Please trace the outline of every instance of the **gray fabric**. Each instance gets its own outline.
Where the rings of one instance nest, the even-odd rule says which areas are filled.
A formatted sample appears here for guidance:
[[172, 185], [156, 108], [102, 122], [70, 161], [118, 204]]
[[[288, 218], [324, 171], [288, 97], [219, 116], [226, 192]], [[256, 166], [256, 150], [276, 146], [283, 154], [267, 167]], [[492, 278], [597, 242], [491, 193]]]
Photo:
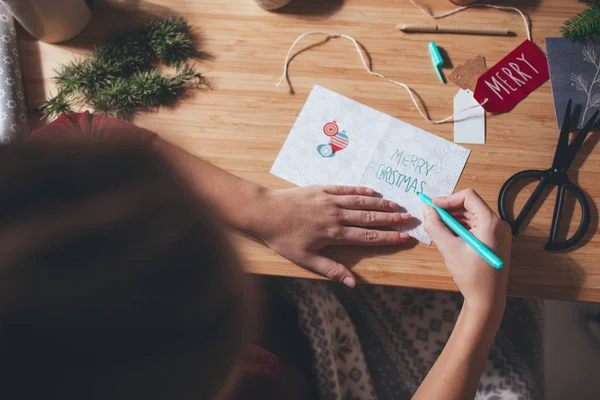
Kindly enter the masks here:
[[0, 3], [0, 143], [6, 143], [29, 133], [25, 95], [23, 85], [15, 25], [15, 21], [4, 5]]
[[[457, 293], [382, 286], [360, 286], [352, 290], [335, 283], [295, 279], [280, 279], [281, 291], [298, 306], [300, 327], [309, 339], [315, 358], [315, 374], [319, 384], [321, 399], [367, 399], [392, 400], [410, 399], [441, 352], [451, 333], [462, 304], [462, 297]], [[506, 314], [491, 351], [476, 396], [477, 400], [526, 400], [542, 398], [541, 342], [542, 308], [535, 300], [509, 299]]]

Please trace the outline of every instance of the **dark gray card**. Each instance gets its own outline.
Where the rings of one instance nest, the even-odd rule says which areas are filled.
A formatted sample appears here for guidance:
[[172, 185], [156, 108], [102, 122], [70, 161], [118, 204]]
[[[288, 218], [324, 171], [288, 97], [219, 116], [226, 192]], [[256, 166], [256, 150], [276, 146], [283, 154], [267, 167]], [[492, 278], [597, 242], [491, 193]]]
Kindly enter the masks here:
[[[581, 41], [576, 41], [560, 38], [546, 38], [545, 40], [553, 95], [558, 126], [562, 126], [566, 106], [569, 99], [573, 99], [574, 111], [574, 118], [577, 118], [577, 127], [581, 128], [594, 112], [600, 109], [600, 45], [587, 40]], [[596, 123], [596, 128], [600, 127], [600, 123]], [[572, 121], [572, 128], [576, 127]]]

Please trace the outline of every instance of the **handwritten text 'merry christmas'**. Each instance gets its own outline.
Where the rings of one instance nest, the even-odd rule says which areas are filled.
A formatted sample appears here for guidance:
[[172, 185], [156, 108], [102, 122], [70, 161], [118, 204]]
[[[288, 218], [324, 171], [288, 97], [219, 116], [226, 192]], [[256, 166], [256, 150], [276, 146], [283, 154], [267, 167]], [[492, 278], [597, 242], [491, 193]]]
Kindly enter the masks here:
[[487, 112], [508, 112], [539, 86], [549, 79], [549, 74], [547, 58], [531, 41], [527, 40], [520, 45], [495, 65], [479, 77], [473, 96], [483, 107]]
[[[420, 156], [412, 154], [412, 155], [398, 149], [396, 149], [389, 159], [391, 164], [396, 164], [395, 166], [391, 166], [383, 164], [379, 166], [376, 172], [376, 178], [396, 187], [404, 189], [405, 193], [411, 191], [415, 193], [423, 192], [427, 182], [423, 179], [428, 178], [435, 165]], [[397, 169], [404, 170], [402, 172]]]

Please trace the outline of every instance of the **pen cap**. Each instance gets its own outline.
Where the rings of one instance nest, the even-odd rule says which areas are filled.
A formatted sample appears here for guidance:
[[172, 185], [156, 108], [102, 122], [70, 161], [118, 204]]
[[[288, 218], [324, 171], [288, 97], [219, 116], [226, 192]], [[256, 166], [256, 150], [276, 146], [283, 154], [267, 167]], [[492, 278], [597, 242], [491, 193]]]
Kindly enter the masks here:
[[437, 46], [434, 42], [430, 42], [428, 46], [432, 61], [433, 65], [436, 67], [443, 65], [443, 58]]

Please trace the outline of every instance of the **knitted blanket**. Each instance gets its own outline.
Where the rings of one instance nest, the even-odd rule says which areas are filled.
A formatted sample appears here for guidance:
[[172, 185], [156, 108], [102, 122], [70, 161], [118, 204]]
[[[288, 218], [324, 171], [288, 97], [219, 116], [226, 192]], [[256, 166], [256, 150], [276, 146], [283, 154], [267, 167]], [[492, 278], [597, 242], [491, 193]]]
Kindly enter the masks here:
[[[281, 291], [298, 306], [300, 327], [309, 339], [315, 358], [315, 373], [318, 381], [321, 400], [345, 399], [361, 399], [398, 400], [411, 398], [445, 346], [461, 308], [462, 298], [459, 293], [381, 286], [360, 286], [351, 290], [337, 283], [296, 279], [280, 279]], [[476, 400], [534, 400], [542, 398], [542, 310], [540, 301], [510, 298], [501, 327], [497, 334], [477, 391]]]

